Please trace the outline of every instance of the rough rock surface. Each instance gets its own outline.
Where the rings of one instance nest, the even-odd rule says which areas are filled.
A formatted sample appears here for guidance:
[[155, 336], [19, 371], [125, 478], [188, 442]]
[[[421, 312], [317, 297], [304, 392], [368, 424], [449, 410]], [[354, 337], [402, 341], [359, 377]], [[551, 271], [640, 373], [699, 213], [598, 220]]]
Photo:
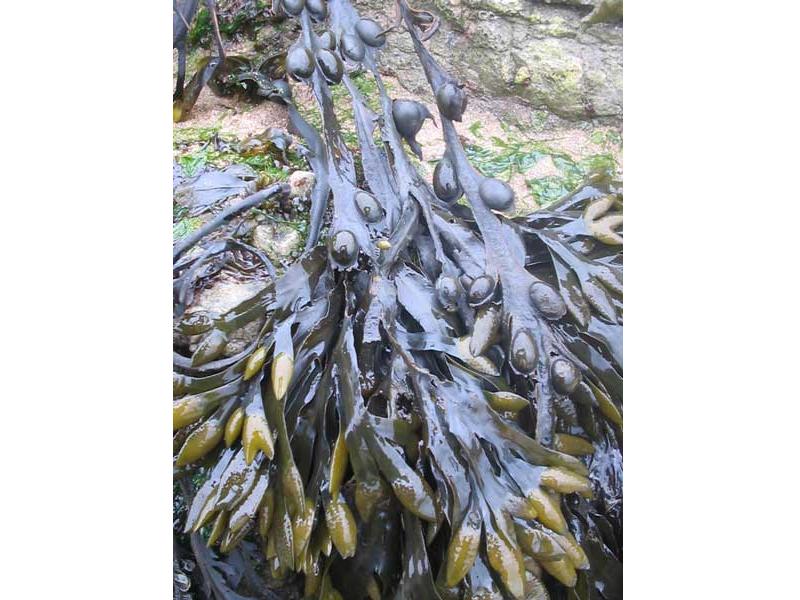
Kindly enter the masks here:
[[278, 223], [266, 222], [255, 227], [252, 236], [253, 245], [264, 251], [271, 260], [279, 262], [290, 259], [293, 252], [299, 250], [302, 244], [302, 238], [300, 234], [296, 229], [284, 224]]
[[315, 183], [315, 176], [313, 172], [309, 171], [298, 170], [293, 172], [289, 177], [288, 181], [291, 187], [291, 194], [295, 196], [309, 197], [310, 195]]
[[[623, 31], [621, 22], [587, 24], [580, 22], [589, 15], [600, 0], [564, 0], [545, 2], [530, 0], [418, 0], [414, 8], [429, 10], [441, 18], [441, 28], [426, 45], [445, 68], [465, 82], [473, 93], [495, 97], [514, 97], [524, 100], [536, 109], [544, 109], [567, 119], [585, 120], [603, 117], [616, 122], [622, 117], [622, 53]], [[408, 90], [418, 94], [428, 93], [428, 84], [420, 68], [410, 38], [403, 32], [391, 32], [380, 58], [382, 67], [396, 76]], [[375, 18], [388, 27], [394, 20], [394, 3], [381, 0], [355, 0], [354, 4], [363, 16]]]
[[[240, 281], [227, 274], [223, 274], [219, 277], [208, 287], [199, 291], [196, 295], [192, 304], [187, 310], [187, 314], [195, 312], [205, 312], [216, 317], [226, 312], [261, 291], [267, 284], [263, 281], [258, 280]], [[254, 340], [263, 324], [263, 319], [259, 319], [235, 331], [231, 334], [225, 349], [225, 356], [232, 356], [242, 351]], [[194, 351], [202, 336], [195, 336], [190, 339], [190, 351]]]

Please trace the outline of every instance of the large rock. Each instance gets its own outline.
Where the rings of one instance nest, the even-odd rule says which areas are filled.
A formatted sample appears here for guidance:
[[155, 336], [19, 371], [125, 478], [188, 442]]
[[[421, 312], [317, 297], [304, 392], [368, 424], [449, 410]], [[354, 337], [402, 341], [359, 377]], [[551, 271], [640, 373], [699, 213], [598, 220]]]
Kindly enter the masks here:
[[[195, 296], [191, 306], [187, 309], [186, 313], [203, 312], [216, 318], [252, 297], [266, 287], [266, 282], [259, 280], [253, 280], [241, 281], [228, 274], [222, 274], [211, 285], [199, 291]], [[241, 352], [256, 338], [265, 319], [260, 318], [231, 333], [224, 352], [224, 356], [232, 356]], [[189, 348], [192, 353], [204, 336], [191, 336]]]
[[[429, 10], [441, 17], [441, 28], [426, 45], [442, 65], [469, 86], [473, 92], [494, 97], [514, 97], [564, 118], [584, 120], [600, 117], [618, 120], [622, 115], [622, 22], [589, 24], [581, 22], [601, 0], [564, 0], [549, 2], [537, 2], [530, 0], [420, 0], [414, 4], [415, 8]], [[380, 65], [396, 77], [413, 93], [428, 93], [428, 85], [406, 32], [398, 31], [388, 34], [388, 42], [381, 51]], [[394, 18], [394, 3], [381, 0], [354, 0], [362, 16], [369, 16], [388, 26]], [[612, 0], [621, 7], [621, 0]]]

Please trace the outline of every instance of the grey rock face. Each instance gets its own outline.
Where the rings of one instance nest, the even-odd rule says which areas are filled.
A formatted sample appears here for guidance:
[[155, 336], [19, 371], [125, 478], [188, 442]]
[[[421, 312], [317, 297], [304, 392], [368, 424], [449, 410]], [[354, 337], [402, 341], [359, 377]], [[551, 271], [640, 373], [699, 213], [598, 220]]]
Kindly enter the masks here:
[[[414, 8], [429, 10], [441, 18], [440, 30], [427, 44], [432, 54], [452, 73], [466, 83], [471, 92], [499, 97], [514, 97], [568, 119], [585, 120], [597, 117], [622, 118], [622, 45], [621, 0], [565, 0], [544, 2], [529, 0], [419, 0]], [[388, 42], [380, 52], [381, 66], [394, 75], [413, 93], [429, 93], [427, 83], [414, 53], [411, 41], [405, 32], [399, 31], [388, 34]], [[387, 27], [394, 19], [394, 3], [381, 0], [354, 0], [362, 16], [374, 18]], [[597, 14], [596, 7], [612, 3], [614, 10], [601, 6], [603, 17], [617, 22], [589, 23], [588, 15]]]

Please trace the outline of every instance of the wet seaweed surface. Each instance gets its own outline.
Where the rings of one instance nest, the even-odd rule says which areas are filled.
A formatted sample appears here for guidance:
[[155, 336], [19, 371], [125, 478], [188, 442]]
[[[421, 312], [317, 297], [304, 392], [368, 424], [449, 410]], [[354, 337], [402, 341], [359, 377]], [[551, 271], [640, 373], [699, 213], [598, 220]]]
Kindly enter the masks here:
[[[427, 599], [483, 598], [614, 600], [622, 596], [622, 188], [600, 173], [547, 209], [513, 220], [504, 215], [516, 202], [506, 183], [483, 176], [470, 165], [455, 129], [468, 100], [464, 87], [440, 68], [423, 43], [437, 32], [437, 17], [397, 0], [397, 21], [387, 26], [408, 32], [436, 100], [435, 106], [388, 96], [375, 63], [388, 27], [358, 14], [347, 0], [280, 0], [270, 9], [300, 21], [302, 35], [270, 69], [244, 75], [260, 96], [285, 104], [316, 179], [311, 195], [311, 218], [304, 255], [280, 275], [263, 253], [243, 241], [234, 222], [241, 213], [289, 190], [278, 182], [230, 206], [173, 248], [175, 336], [195, 341], [194, 350], [176, 343], [173, 379], [176, 572], [176, 597], [216, 598]], [[187, 312], [197, 287], [224, 267], [259, 273], [267, 283], [261, 292], [221, 315]], [[406, 149], [422, 158], [415, 136], [426, 119], [435, 119], [448, 148], [430, 183], [421, 176]], [[360, 151], [356, 157], [343, 141], [332, 103], [331, 86], [344, 85], [351, 98]], [[321, 129], [309, 125], [294, 105], [292, 89], [309, 85], [321, 114]], [[376, 79], [381, 109], [373, 112], [349, 75], [357, 67]], [[230, 334], [251, 323], [263, 323], [253, 342], [232, 357], [224, 354]]]

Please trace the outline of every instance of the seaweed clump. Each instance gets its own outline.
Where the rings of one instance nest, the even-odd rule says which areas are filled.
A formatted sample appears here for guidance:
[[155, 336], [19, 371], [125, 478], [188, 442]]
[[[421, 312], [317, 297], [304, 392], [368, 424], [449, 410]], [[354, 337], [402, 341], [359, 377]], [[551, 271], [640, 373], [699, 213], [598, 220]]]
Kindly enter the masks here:
[[[468, 161], [452, 121], [467, 103], [463, 86], [442, 70], [422, 43], [435, 33], [437, 18], [397, 0], [397, 28], [407, 31], [439, 105], [435, 115], [424, 105], [389, 97], [376, 66], [376, 54], [385, 42], [386, 28], [356, 13], [348, 0], [286, 2], [286, 12], [301, 23], [301, 36], [285, 54], [292, 81], [258, 79], [262, 95], [287, 106], [292, 125], [304, 139], [307, 159], [315, 174], [308, 239], [302, 258], [279, 276], [265, 256], [236, 237], [236, 229], [217, 234], [238, 213], [289, 190], [279, 183], [230, 207], [174, 248], [175, 332], [198, 341], [191, 355], [175, 351], [173, 385], [174, 472], [187, 508], [176, 521], [188, 537], [205, 595], [219, 599], [293, 597], [275, 589], [301, 589], [303, 598], [381, 599], [520, 598], [621, 599], [622, 467], [622, 189], [606, 176], [595, 176], [550, 208], [516, 219], [503, 214], [514, 204], [514, 192], [502, 182], [481, 176]], [[236, 264], [245, 258], [266, 275], [265, 289], [221, 316], [184, 312], [196, 287], [222, 263]], [[438, 120], [447, 148], [432, 185], [419, 174], [404, 147], [421, 156], [414, 137], [427, 117]], [[330, 95], [332, 85], [345, 85], [351, 99], [361, 154], [355, 158], [342, 139]], [[303, 119], [292, 101], [293, 85], [309, 85], [323, 118], [320, 132]], [[381, 110], [374, 113], [348, 75], [356, 66], [375, 77]], [[256, 338], [240, 353], [224, 356], [230, 333], [254, 321], [263, 323]]]

